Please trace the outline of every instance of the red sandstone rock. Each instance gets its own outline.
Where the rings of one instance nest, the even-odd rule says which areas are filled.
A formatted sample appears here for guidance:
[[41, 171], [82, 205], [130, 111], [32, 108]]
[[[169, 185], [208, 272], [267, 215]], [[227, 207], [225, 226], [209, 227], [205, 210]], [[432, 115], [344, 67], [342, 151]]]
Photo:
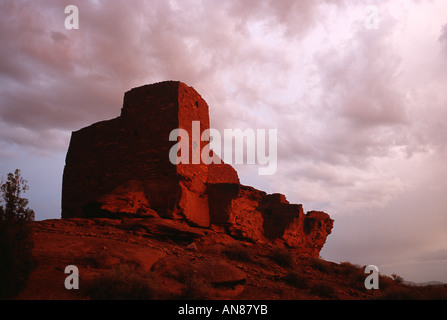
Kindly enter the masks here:
[[251, 240], [255, 242], [266, 242], [263, 225], [264, 221], [263, 214], [259, 209], [259, 205], [266, 193], [251, 187], [241, 186], [237, 197], [233, 198], [228, 208], [229, 215], [227, 232], [234, 237]]
[[210, 204], [210, 208], [214, 214], [210, 216], [213, 224], [224, 226], [227, 233], [236, 238], [257, 242], [265, 242], [278, 239], [283, 241], [290, 247], [304, 249], [314, 256], [318, 256], [333, 226], [333, 220], [326, 213], [312, 211], [304, 215], [302, 205], [290, 204], [282, 194], [274, 194], [268, 195], [264, 192], [251, 187], [226, 184], [219, 184], [211, 186], [208, 192], [214, 206]]
[[246, 274], [236, 267], [224, 261], [193, 258], [185, 258], [172, 256], [168, 256], [159, 260], [152, 266], [151, 271], [183, 281], [194, 279], [194, 278], [203, 279], [209, 282], [216, 287], [223, 286], [234, 286], [245, 282], [246, 278]]
[[[340, 264], [313, 258], [298, 248], [288, 250], [292, 255], [293, 271], [300, 275], [300, 286], [286, 275], [292, 270], [279, 264], [272, 254], [276, 248], [270, 244], [251, 244], [235, 240], [226, 234], [212, 230], [221, 229], [216, 226], [210, 229], [191, 227], [180, 221], [158, 218], [82, 219], [57, 219], [31, 222], [34, 243], [33, 256], [36, 264], [23, 291], [14, 300], [77, 300], [94, 299], [89, 293], [89, 288], [108, 289], [97, 286], [98, 280], [102, 279], [119, 266], [130, 266], [141, 275], [150, 276], [158, 288], [156, 299], [169, 300], [181, 299], [258, 300], [287, 300], [344, 299], [352, 300], [381, 298], [382, 290], [365, 290], [363, 285], [365, 277], [364, 270], [347, 263]], [[67, 290], [64, 285], [68, 275], [63, 271], [67, 265], [76, 265], [79, 269], [79, 290]], [[391, 291], [409, 290], [389, 277], [381, 277], [380, 281]], [[127, 274], [114, 278], [118, 282], [128, 279]], [[325, 216], [317, 212], [309, 212], [308, 217]], [[188, 244], [196, 243], [197, 250], [188, 249]], [[416, 288], [415, 294], [420, 295], [420, 288]], [[326, 290], [314, 290], [323, 286]]]
[[[209, 127], [208, 104], [194, 89], [180, 82], [168, 81], [131, 89], [125, 95], [121, 115], [114, 119], [96, 123], [73, 133], [66, 159], [63, 181], [62, 202], [62, 218], [127, 216], [142, 217], [160, 217], [186, 221], [189, 225], [202, 227], [219, 226], [234, 238], [255, 242], [282, 241], [290, 247], [305, 248], [313, 255], [318, 255], [332, 229], [333, 221], [325, 212], [311, 212], [304, 214], [302, 205], [289, 203], [283, 194], [268, 194], [254, 188], [240, 185], [237, 173], [229, 164], [193, 164], [193, 150], [201, 150], [208, 143], [194, 138], [192, 125], [193, 121], [200, 121], [200, 134]], [[176, 142], [168, 141], [171, 131], [178, 128], [186, 130], [189, 135], [189, 164], [171, 164], [168, 152]]]

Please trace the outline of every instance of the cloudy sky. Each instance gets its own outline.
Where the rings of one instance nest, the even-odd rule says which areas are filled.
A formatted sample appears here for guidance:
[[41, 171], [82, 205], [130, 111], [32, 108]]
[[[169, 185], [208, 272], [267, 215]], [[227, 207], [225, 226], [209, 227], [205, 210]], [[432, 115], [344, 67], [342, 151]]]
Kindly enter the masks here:
[[[270, 192], [283, 192], [290, 202], [303, 204], [305, 210], [324, 210], [335, 219], [335, 227], [322, 252], [323, 257], [336, 262], [347, 261], [364, 265], [374, 264], [385, 274], [396, 273], [411, 281], [447, 280], [447, 110], [447, 2], [443, 0], [322, 0], [278, 1], [239, 0], [79, 1], [41, 0], [37, 1], [1, 0], [0, 5], [0, 173], [3, 177], [18, 167], [31, 186], [27, 194], [37, 219], [59, 218], [62, 172], [71, 132], [100, 120], [113, 118], [119, 115], [124, 91], [141, 85], [166, 80], [180, 80], [195, 88], [209, 104], [212, 127], [222, 130], [226, 128], [278, 128], [278, 170], [274, 176], [258, 176], [256, 167], [243, 165], [237, 167], [242, 183]], [[71, 3], [79, 8], [79, 30], [66, 30], [64, 9]]]

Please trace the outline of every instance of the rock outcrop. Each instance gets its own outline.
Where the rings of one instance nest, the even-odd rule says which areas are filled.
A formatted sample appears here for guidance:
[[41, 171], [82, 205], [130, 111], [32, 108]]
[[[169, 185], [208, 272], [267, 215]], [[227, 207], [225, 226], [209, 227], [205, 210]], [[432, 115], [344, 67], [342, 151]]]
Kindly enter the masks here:
[[282, 194], [269, 194], [251, 187], [241, 185], [236, 171], [229, 164], [193, 164], [193, 155], [189, 154], [190, 164], [172, 164], [168, 153], [176, 142], [169, 140], [170, 131], [180, 128], [189, 133], [189, 150], [202, 149], [209, 143], [193, 137], [192, 121], [200, 121], [200, 134], [209, 127], [208, 104], [194, 89], [180, 82], [168, 81], [135, 88], [125, 93], [121, 115], [114, 119], [97, 123], [72, 133], [64, 171], [62, 197], [62, 218], [97, 217], [130, 217], [166, 218], [184, 221], [190, 225], [206, 228], [217, 228], [237, 239], [259, 242], [279, 241], [293, 248], [306, 248], [314, 255], [318, 254], [332, 228], [333, 220], [324, 212], [311, 212], [304, 214], [302, 205], [289, 203]]

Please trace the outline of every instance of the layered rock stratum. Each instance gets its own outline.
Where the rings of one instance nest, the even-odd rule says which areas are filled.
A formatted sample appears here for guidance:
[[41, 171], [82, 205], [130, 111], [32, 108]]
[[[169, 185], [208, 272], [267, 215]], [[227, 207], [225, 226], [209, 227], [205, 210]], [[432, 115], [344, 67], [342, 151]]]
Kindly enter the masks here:
[[135, 88], [125, 93], [121, 114], [116, 118], [96, 123], [72, 133], [63, 176], [62, 205], [62, 218], [112, 218], [129, 217], [153, 219], [169, 219], [185, 223], [190, 226], [216, 230], [237, 239], [258, 243], [277, 243], [293, 248], [298, 248], [312, 256], [318, 255], [333, 227], [333, 220], [324, 212], [311, 211], [305, 214], [301, 204], [290, 204], [282, 193], [270, 194], [241, 184], [237, 173], [232, 166], [223, 163], [174, 164], [170, 161], [169, 152], [176, 142], [168, 140], [172, 129], [183, 129], [188, 132], [190, 151], [199, 146], [201, 151], [208, 143], [204, 141], [193, 141], [192, 126], [193, 121], [200, 121], [200, 134], [209, 127], [209, 106], [195, 89], [177, 81], [167, 81]]

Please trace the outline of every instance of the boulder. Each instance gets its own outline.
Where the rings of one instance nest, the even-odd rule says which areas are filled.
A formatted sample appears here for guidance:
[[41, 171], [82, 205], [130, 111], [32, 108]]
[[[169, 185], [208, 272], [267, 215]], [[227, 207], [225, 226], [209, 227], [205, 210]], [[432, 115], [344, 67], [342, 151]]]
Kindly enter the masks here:
[[203, 280], [215, 287], [233, 287], [242, 284], [246, 281], [246, 274], [238, 268], [224, 261], [218, 260], [213, 260], [201, 258], [196, 258], [171, 256], [162, 258], [153, 265], [151, 271], [160, 274], [164, 276], [173, 278], [180, 282], [185, 282], [191, 279], [198, 279]]

